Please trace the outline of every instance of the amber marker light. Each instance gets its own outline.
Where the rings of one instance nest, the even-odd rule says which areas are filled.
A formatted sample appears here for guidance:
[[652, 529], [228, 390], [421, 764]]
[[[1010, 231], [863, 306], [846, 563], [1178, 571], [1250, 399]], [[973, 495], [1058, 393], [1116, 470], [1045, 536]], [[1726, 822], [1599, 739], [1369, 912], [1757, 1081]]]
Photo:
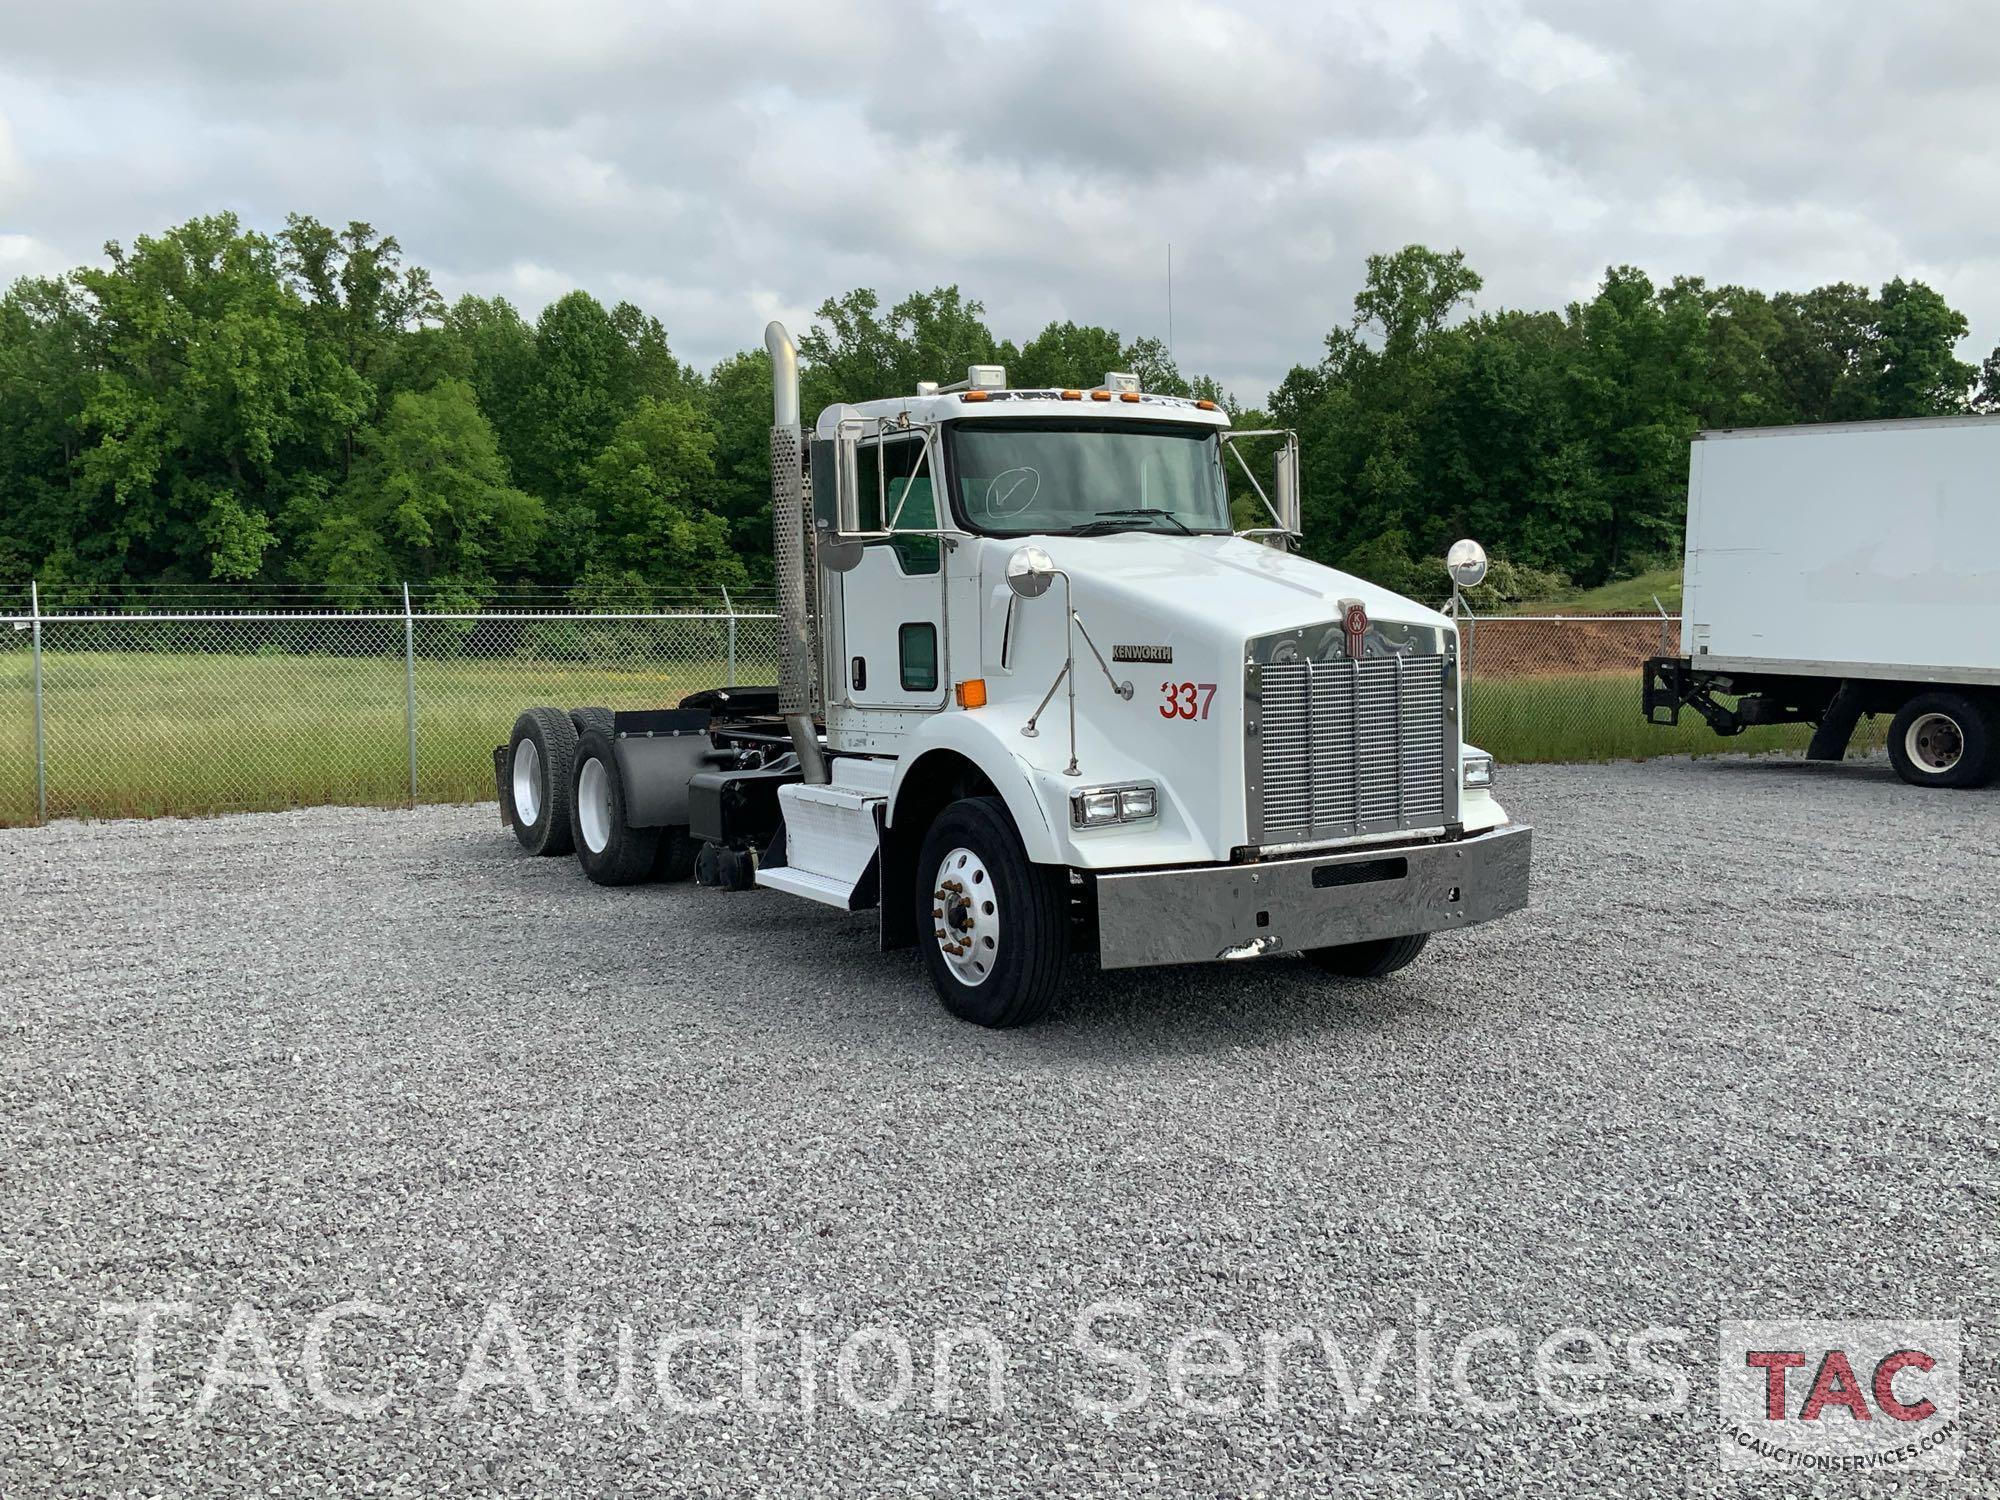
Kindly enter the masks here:
[[976, 709], [985, 706], [987, 701], [986, 685], [983, 679], [967, 679], [956, 684], [955, 693], [958, 706], [963, 709]]

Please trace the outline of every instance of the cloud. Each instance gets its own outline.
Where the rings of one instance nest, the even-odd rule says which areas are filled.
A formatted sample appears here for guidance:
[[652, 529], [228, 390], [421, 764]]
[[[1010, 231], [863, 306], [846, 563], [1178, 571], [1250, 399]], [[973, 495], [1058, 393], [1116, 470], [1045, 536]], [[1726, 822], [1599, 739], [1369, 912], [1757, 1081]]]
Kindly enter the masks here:
[[223, 207], [270, 227], [294, 210], [391, 231], [450, 291], [503, 292], [531, 310], [570, 285], [641, 301], [664, 319], [679, 352], [704, 364], [753, 344], [774, 309], [795, 319], [828, 295], [869, 284], [887, 295], [952, 281], [986, 302], [997, 332], [1024, 339], [1053, 317], [1107, 322], [1129, 335], [1167, 332], [1166, 245], [1174, 245], [1173, 334], [1181, 362], [1257, 397], [1347, 316], [1366, 255], [1414, 240], [1463, 249], [1487, 282], [1481, 305], [1561, 305], [1615, 263], [1776, 288], [1921, 275], [1973, 318], [1975, 356], [2000, 339], [2000, 159], [1986, 147], [2000, 91], [2000, 32], [1977, 5], [1903, 5], [1891, 26], [1857, 3], [1608, 7], [1591, 0], [1415, 0], [1366, 8], [1166, 0], [1147, 6], [766, 0], [732, 5], [353, 0], [340, 6], [216, 0], [197, 9], [75, 0], [61, 8], [14, 8], [0, 74], [0, 274], [86, 261], [100, 246]]

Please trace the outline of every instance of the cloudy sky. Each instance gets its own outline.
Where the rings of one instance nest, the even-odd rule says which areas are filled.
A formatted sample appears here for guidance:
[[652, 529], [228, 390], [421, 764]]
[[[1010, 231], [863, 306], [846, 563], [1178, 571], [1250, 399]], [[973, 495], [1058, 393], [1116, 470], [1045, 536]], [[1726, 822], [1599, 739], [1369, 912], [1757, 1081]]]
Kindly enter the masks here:
[[1972, 319], [1971, 358], [2000, 342], [2000, 7], [1991, 0], [1907, 4], [1404, 0], [1379, 5], [1011, 3], [576, 0], [560, 7], [505, 0], [205, 0], [200, 4], [0, 1], [0, 281], [92, 260], [102, 245], [223, 207], [270, 228], [290, 209], [391, 231], [447, 291], [502, 292], [531, 310], [574, 285], [661, 315], [678, 352], [702, 364], [757, 341], [767, 316], [802, 322], [823, 297], [862, 284], [900, 293], [952, 281], [986, 303], [995, 332], [1020, 339], [1063, 316], [1165, 336], [1167, 244], [1174, 246], [1174, 341], [1181, 363], [1256, 397], [1348, 314], [1366, 253], [1415, 241], [1462, 248], [1487, 281], [1481, 305], [1560, 305], [1617, 262], [1776, 289], [1914, 275], [1935, 284]]

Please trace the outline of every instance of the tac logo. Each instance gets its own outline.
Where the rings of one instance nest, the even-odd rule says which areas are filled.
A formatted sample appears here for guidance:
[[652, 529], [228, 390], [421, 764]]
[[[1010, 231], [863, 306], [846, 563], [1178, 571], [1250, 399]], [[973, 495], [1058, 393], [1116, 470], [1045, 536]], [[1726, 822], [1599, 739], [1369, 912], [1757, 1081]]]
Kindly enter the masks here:
[[1731, 1470], [1846, 1472], [1952, 1469], [1957, 1466], [1962, 1445], [1959, 1406], [1960, 1334], [1958, 1321], [1832, 1320], [1724, 1321], [1721, 1326], [1719, 1378], [1721, 1466]]

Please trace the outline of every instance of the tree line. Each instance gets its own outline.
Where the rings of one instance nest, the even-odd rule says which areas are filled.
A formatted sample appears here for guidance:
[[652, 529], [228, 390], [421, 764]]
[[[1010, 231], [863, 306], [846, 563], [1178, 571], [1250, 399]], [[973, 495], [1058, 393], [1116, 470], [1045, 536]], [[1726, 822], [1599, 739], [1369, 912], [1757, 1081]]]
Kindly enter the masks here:
[[[359, 603], [404, 580], [429, 585], [433, 598], [469, 606], [523, 584], [563, 587], [579, 602], [663, 600], [769, 582], [769, 357], [754, 347], [700, 372], [674, 356], [661, 323], [637, 307], [571, 291], [530, 321], [502, 297], [445, 299], [392, 238], [358, 222], [338, 231], [301, 215], [267, 236], [222, 213], [106, 249], [105, 264], [17, 282], [0, 301], [0, 583], [108, 592], [167, 583], [247, 590], [303, 583]], [[1370, 258], [1351, 321], [1328, 333], [1320, 360], [1291, 369], [1262, 410], [1246, 411], [1210, 378], [1182, 374], [1161, 341], [1064, 320], [1020, 344], [994, 337], [980, 304], [949, 285], [887, 305], [865, 288], [825, 301], [801, 339], [805, 409], [899, 392], [996, 361], [1019, 387], [1093, 384], [1109, 368], [1135, 369], [1147, 390], [1212, 397], [1247, 423], [1297, 426], [1304, 444], [1305, 551], [1410, 592], [1439, 592], [1438, 554], [1457, 535], [1479, 535], [1501, 560], [1495, 583], [1516, 593], [1604, 581], [1673, 557], [1679, 545], [1688, 439], [1704, 427], [1923, 415], [2000, 407], [2000, 349], [1979, 371], [1955, 358], [1967, 321], [1927, 285], [1898, 279], [1875, 291], [1844, 284], [1778, 295], [1613, 267], [1593, 297], [1559, 311], [1468, 311], [1481, 280], [1461, 255], [1414, 246]]]

